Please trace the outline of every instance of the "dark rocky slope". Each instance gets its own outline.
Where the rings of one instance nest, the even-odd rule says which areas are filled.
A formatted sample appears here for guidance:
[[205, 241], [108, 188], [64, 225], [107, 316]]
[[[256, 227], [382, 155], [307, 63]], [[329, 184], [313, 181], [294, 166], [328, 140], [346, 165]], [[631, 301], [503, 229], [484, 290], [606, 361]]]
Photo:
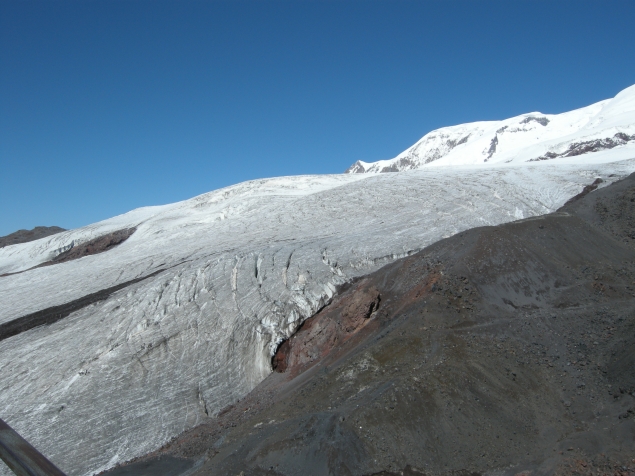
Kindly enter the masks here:
[[44, 266], [61, 263], [78, 259], [82, 257], [105, 252], [117, 246], [127, 240], [136, 230], [136, 228], [130, 228], [126, 229], [118, 230], [73, 247], [50, 260], [38, 266]]
[[147, 275], [127, 281], [105, 289], [87, 295], [73, 301], [68, 302], [61, 305], [51, 307], [25, 315], [19, 317], [10, 321], [0, 324], [0, 341], [14, 336], [40, 326], [46, 325], [50, 325], [69, 316], [70, 314], [95, 303], [105, 300], [113, 294], [127, 287], [157, 275], [164, 271], [163, 268]]
[[65, 229], [55, 226], [50, 227], [38, 226], [30, 230], [22, 229], [8, 235], [0, 237], [0, 248], [7, 246], [33, 241], [42, 238], [65, 231]]
[[137, 229], [133, 228], [124, 229], [115, 231], [78, 245], [74, 246], [58, 255], [54, 258], [31, 268], [13, 273], [8, 273], [0, 274], [0, 278], [29, 271], [29, 270], [75, 260], [84, 257], [105, 252], [119, 245], [128, 239]]
[[415, 255], [393, 263], [341, 290], [334, 302], [308, 321], [280, 349], [272, 361], [276, 371], [243, 400], [139, 462], [111, 470], [109, 474], [198, 474], [225, 475], [518, 474], [635, 474], [635, 176], [580, 197], [553, 214], [499, 226], [474, 229], [439, 242]]

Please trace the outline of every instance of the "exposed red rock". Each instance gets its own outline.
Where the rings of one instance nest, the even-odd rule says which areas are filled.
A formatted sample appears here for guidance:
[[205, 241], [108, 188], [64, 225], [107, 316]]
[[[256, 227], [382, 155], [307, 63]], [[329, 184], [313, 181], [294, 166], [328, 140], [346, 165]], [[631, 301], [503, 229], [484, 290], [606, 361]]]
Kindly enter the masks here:
[[45, 262], [31, 268], [13, 273], [5, 273], [0, 275], [0, 278], [25, 272], [37, 268], [61, 263], [78, 259], [82, 257], [105, 252], [119, 245], [128, 239], [136, 230], [136, 228], [129, 228], [127, 229], [117, 230], [84, 243], [74, 246], [68, 250], [60, 254], [51, 260]]
[[107, 251], [124, 242], [136, 231], [136, 228], [129, 228], [112, 232], [76, 246], [60, 254], [53, 259], [38, 266], [46, 266], [69, 261], [83, 257], [100, 253]]
[[292, 376], [311, 366], [312, 363], [325, 357], [337, 346], [345, 342], [349, 339], [369, 322], [369, 318], [379, 309], [381, 299], [379, 291], [373, 286], [365, 289], [365, 280], [356, 285], [356, 291], [336, 300], [313, 317], [306, 320], [296, 333], [282, 344], [272, 359], [272, 366], [276, 372], [289, 372]]

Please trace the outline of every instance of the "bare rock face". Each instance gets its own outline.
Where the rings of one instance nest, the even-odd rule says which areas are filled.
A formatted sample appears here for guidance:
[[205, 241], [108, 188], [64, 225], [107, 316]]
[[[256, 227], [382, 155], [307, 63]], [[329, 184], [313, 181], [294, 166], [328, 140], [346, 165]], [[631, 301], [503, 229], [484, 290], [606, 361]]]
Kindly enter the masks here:
[[321, 312], [305, 321], [296, 333], [292, 337], [281, 344], [272, 360], [272, 366], [275, 371], [297, 374], [304, 370], [313, 363], [328, 355], [335, 347], [344, 343], [369, 322], [369, 318], [379, 309], [381, 299], [379, 291], [374, 287], [366, 288], [363, 282], [356, 286], [357, 292], [350, 294], [344, 299], [338, 299]]
[[59, 254], [49, 262], [43, 263], [43, 265], [48, 265], [61, 263], [74, 260], [83, 257], [105, 252], [127, 240], [137, 229], [133, 227], [127, 229], [119, 230], [106, 234], [77, 246], [74, 246], [68, 250]]
[[345, 332], [350, 334], [354, 332], [364, 325], [367, 319], [371, 317], [372, 313], [379, 309], [380, 299], [379, 291], [376, 288], [372, 287], [355, 294], [354, 298], [343, 307], [341, 318], [339, 321]]
[[67, 230], [56, 226], [48, 227], [42, 226], [38, 226], [30, 230], [19, 230], [6, 236], [0, 237], [0, 248], [17, 244], [24, 243], [36, 240], [62, 232]]
[[[74, 241], [64, 250], [51, 259], [29, 269], [53, 265], [75, 260], [84, 257], [105, 252], [119, 245], [125, 241], [136, 231], [135, 227], [125, 229], [116, 231], [102, 235], [96, 238], [75, 246]], [[0, 274], [0, 278], [28, 271], [28, 269], [12, 273], [8, 273]]]
[[635, 142], [635, 134], [631, 135], [619, 132], [612, 137], [607, 137], [603, 138], [572, 143], [567, 145], [565, 150], [558, 152], [549, 152], [535, 159], [531, 159], [531, 161], [550, 160], [561, 157], [571, 157], [599, 151], [608, 150], [628, 144], [630, 142]]

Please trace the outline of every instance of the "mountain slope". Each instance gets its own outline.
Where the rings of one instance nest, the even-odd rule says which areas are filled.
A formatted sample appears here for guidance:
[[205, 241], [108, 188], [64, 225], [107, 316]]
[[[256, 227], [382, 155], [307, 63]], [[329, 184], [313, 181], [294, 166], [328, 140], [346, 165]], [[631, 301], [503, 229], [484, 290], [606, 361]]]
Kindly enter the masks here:
[[[145, 475], [190, 474], [311, 475], [488, 474], [631, 474], [635, 469], [635, 290], [635, 175], [566, 205], [556, 213], [493, 227], [476, 228], [453, 236], [355, 281], [281, 346], [274, 359], [279, 368], [241, 402], [217, 419], [187, 432], [153, 456], [110, 472], [112, 476], [131, 474], [143, 466]], [[181, 469], [167, 473], [168, 463]]]
[[357, 161], [345, 173], [374, 173], [410, 170], [433, 165], [459, 165], [504, 162], [521, 162], [545, 160], [576, 156], [591, 152], [623, 147], [635, 147], [635, 85], [621, 91], [616, 97], [577, 110], [555, 115], [544, 114], [537, 112], [525, 114], [501, 121], [477, 122], [442, 128], [431, 132], [393, 159], [369, 163]]
[[[394, 174], [289, 177], [246, 182], [174, 204], [141, 209], [82, 228], [63, 232], [41, 240], [0, 248], [0, 286], [0, 326], [13, 329], [0, 338], [0, 404], [3, 419], [70, 475], [90, 474], [154, 450], [187, 429], [217, 416], [220, 410], [242, 398], [272, 372], [271, 359], [280, 344], [306, 320], [330, 302], [339, 286], [401, 257], [408, 256], [441, 239], [478, 226], [498, 224], [552, 212], [600, 178], [600, 188], [635, 171], [635, 156], [629, 148], [617, 148], [553, 161], [435, 168]], [[84, 253], [100, 240], [107, 245], [99, 254]], [[109, 239], [126, 235], [125, 241]]]
[[5, 236], [0, 237], [0, 248], [11, 245], [37, 240], [66, 230], [56, 226], [49, 227], [39, 226], [29, 230], [20, 230]]

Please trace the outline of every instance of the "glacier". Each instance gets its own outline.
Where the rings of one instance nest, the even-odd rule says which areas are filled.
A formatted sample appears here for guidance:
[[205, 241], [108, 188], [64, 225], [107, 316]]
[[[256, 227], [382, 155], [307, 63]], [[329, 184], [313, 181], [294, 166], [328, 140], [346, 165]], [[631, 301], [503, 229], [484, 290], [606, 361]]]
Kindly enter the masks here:
[[[445, 156], [398, 173], [372, 173], [285, 177], [249, 181], [170, 205], [142, 208], [101, 222], [34, 241], [0, 248], [0, 325], [41, 310], [67, 303], [120, 284], [124, 288], [81, 308], [52, 324], [31, 328], [0, 341], [0, 416], [69, 475], [90, 475], [155, 449], [187, 429], [215, 416], [223, 408], [240, 400], [271, 372], [271, 358], [277, 347], [307, 318], [329, 303], [339, 285], [463, 230], [551, 213], [599, 178], [603, 187], [635, 171], [635, 144], [630, 142], [577, 155], [530, 161], [591, 134], [580, 131], [515, 149], [499, 148], [489, 161], [482, 160], [482, 146], [492, 139], [486, 134], [478, 147], [461, 155], [459, 148], [470, 145], [470, 139]], [[621, 95], [618, 107], [609, 108], [611, 101], [600, 103], [584, 113], [573, 111], [583, 124], [598, 123], [630, 135], [635, 119], [634, 86]], [[35, 267], [74, 247], [114, 231], [135, 228], [131, 237], [110, 251], [50, 266]], [[551, 118], [546, 127], [533, 120], [526, 122], [540, 132], [557, 120]], [[11, 474], [5, 466], [0, 474]]]

